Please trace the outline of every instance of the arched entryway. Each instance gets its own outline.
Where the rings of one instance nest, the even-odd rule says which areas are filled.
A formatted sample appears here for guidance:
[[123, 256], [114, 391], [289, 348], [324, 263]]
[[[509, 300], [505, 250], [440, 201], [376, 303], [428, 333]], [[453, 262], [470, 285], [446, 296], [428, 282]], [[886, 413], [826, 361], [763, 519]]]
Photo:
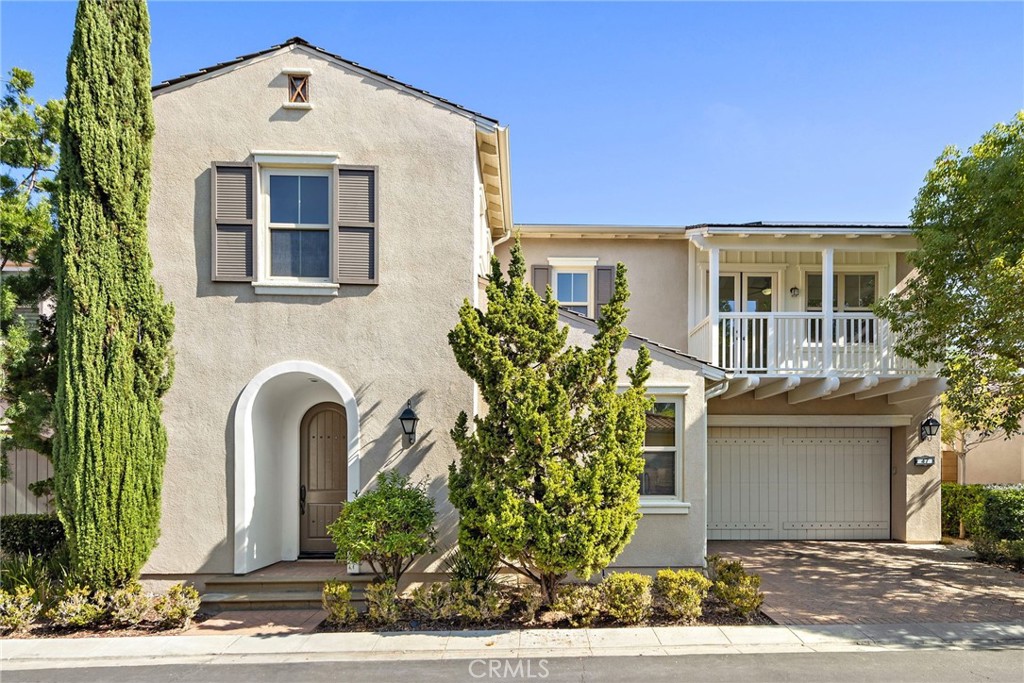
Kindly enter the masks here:
[[344, 407], [334, 402], [323, 402], [312, 407], [302, 419], [300, 429], [300, 556], [333, 556], [335, 548], [326, 527], [338, 517], [347, 491], [347, 430]]
[[[234, 572], [244, 574], [279, 561], [297, 559], [301, 551], [302, 506], [301, 495], [302, 430], [304, 419], [315, 407], [325, 404], [335, 405], [343, 418], [344, 428], [335, 430], [344, 434], [344, 493], [339, 500], [352, 500], [360, 487], [359, 459], [360, 445], [359, 416], [354, 393], [345, 381], [334, 372], [318, 364], [306, 361], [289, 361], [266, 368], [250, 381], [240, 395], [234, 412]], [[311, 502], [307, 483], [307, 505]]]

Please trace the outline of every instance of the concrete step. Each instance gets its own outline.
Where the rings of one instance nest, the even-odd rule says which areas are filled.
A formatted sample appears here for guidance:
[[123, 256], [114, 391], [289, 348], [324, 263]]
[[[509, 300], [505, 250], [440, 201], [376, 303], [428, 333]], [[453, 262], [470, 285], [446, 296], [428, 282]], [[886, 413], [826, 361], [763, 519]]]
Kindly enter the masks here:
[[[242, 610], [299, 609], [320, 608], [323, 586], [326, 580], [292, 577], [248, 577], [222, 576], [207, 580], [201, 599], [204, 608], [212, 611], [229, 610]], [[352, 576], [343, 578], [352, 585], [352, 602], [359, 606], [365, 602], [365, 586], [372, 580], [372, 576]]]

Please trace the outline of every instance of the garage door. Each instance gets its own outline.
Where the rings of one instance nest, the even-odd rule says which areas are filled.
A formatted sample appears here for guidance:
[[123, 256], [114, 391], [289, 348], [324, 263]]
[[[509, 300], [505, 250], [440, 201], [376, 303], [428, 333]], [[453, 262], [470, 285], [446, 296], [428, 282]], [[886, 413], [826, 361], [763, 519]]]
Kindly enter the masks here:
[[890, 436], [888, 428], [757, 428], [709, 427], [708, 516], [708, 538], [713, 540], [826, 539], [888, 539], [890, 499]]

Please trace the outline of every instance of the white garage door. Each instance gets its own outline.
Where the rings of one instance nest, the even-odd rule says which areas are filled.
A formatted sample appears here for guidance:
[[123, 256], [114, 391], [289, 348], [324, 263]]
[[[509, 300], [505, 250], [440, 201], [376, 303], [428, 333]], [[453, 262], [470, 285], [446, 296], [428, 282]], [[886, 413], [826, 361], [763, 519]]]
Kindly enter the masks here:
[[888, 428], [757, 428], [709, 427], [708, 516], [708, 538], [713, 540], [828, 539], [888, 539], [890, 499], [890, 433]]

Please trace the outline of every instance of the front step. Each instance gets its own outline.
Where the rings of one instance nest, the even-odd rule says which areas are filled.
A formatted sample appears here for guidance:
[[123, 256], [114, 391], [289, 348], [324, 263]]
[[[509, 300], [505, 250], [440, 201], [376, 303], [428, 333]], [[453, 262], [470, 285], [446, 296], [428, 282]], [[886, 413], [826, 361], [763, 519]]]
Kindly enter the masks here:
[[[315, 609], [321, 608], [323, 585], [329, 580], [323, 571], [309, 571], [310, 576], [272, 576], [258, 571], [246, 576], [225, 575], [212, 578], [206, 581], [205, 590], [201, 598], [203, 608], [209, 611], [240, 610]], [[352, 600], [358, 607], [365, 603], [365, 586], [373, 579], [373, 575], [340, 575], [337, 579], [352, 584]]]

